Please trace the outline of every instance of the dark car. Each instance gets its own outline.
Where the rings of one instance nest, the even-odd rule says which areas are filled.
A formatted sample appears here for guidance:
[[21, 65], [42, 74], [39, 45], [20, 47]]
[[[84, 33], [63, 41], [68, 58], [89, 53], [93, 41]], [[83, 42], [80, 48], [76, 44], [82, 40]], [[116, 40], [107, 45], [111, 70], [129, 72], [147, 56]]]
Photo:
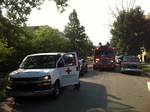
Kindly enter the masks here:
[[79, 75], [82, 76], [86, 73], [88, 72], [87, 62], [83, 59], [81, 59], [79, 60], [80, 70]]
[[132, 72], [136, 72], [141, 73], [142, 72], [141, 65], [141, 64], [138, 57], [134, 56], [123, 56], [123, 58], [121, 62], [121, 72], [123, 73]]

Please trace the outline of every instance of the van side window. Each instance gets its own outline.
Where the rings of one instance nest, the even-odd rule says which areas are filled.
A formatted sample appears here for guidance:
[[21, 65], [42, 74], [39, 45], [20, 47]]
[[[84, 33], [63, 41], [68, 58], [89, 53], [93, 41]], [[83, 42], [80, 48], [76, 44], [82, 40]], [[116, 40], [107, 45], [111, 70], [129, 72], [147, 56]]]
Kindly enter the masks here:
[[64, 59], [66, 67], [67, 66], [71, 66], [76, 65], [75, 55], [71, 54], [66, 54], [65, 56], [64, 54]]
[[64, 62], [62, 58], [61, 57], [60, 61], [59, 61], [57, 66], [60, 67], [64, 67]]

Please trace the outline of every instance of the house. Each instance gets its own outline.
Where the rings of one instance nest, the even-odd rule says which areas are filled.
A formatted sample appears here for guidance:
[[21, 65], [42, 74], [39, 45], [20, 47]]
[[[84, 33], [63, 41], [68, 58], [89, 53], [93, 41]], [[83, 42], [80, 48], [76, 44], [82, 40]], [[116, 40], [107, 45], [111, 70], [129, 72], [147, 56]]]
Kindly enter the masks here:
[[150, 62], [150, 50], [148, 51], [147, 52], [144, 48], [141, 50], [141, 54], [138, 55], [139, 58], [141, 62]]

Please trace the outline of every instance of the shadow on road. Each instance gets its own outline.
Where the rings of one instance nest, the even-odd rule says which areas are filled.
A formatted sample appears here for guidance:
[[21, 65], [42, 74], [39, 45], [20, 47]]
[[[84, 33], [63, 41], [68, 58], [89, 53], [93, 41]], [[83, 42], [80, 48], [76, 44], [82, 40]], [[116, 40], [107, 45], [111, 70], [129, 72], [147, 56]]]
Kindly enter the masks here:
[[123, 73], [121, 74], [126, 75], [138, 77], [150, 77], [149, 74], [142, 72], [141, 73], [137, 72], [125, 72], [127, 73]]
[[68, 87], [63, 89], [62, 93], [58, 99], [54, 100], [47, 96], [43, 97], [37, 97], [20, 99], [20, 101], [16, 102], [16, 104], [14, 106], [14, 112], [90, 112], [95, 109], [101, 110], [97, 112], [103, 112], [107, 106], [107, 98], [106, 89], [103, 85], [99, 85], [87, 82], [83, 82], [82, 80], [80, 90], [74, 90], [73, 87]]
[[79, 78], [87, 78], [90, 77], [88, 78], [95, 76], [100, 75], [99, 72], [99, 71], [94, 70], [91, 68], [87, 70], [89, 71], [86, 73], [81, 77]]
[[136, 111], [134, 107], [126, 104], [122, 103], [122, 99], [110, 94], [108, 94], [107, 97], [107, 107], [105, 111], [108, 112], [139, 112], [137, 111]]
[[88, 78], [96, 76], [101, 75], [108, 73], [120, 73], [120, 71], [116, 69], [112, 71], [110, 70], [100, 70], [102, 71], [95, 70], [91, 68], [92, 69], [88, 69], [88, 73], [85, 74], [81, 77], [79, 78]]
[[81, 88], [78, 92], [78, 90], [74, 90], [73, 87], [68, 87], [63, 89], [62, 93], [58, 99], [54, 100], [49, 96], [39, 97], [31, 97], [20, 99], [20, 101], [15, 102], [14, 109], [13, 107], [13, 112], [119, 112], [117, 111], [124, 112], [135, 112], [137, 111], [133, 111], [134, 107], [121, 103], [121, 98], [111, 95], [107, 95], [106, 88], [102, 85], [100, 85], [82, 81], [81, 84]]
[[[92, 82], [86, 82], [86, 80], [82, 81], [81, 82], [81, 86], [80, 90], [76, 90], [72, 88], [74, 87], [69, 87], [63, 88], [62, 93], [58, 99], [54, 100], [49, 96], [39, 97], [29, 97], [18, 100], [20, 101], [15, 101], [15, 106], [14, 104], [13, 112], [137, 112], [134, 107], [124, 103], [123, 99], [122, 99], [117, 96], [113, 95], [110, 92], [108, 95], [107, 90], [107, 89], [104, 85], [100, 84], [90, 83]], [[101, 75], [99, 71], [96, 71], [92, 69], [90, 69], [86, 75], [85, 73], [84, 79], [89, 79], [94, 76]]]

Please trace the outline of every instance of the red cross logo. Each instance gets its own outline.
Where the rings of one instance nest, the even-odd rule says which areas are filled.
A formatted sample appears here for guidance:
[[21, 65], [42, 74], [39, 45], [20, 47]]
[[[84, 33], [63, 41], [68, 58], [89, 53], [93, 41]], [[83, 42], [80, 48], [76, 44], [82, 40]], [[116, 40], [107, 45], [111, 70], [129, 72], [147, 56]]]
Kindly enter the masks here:
[[66, 71], [68, 74], [69, 76], [72, 70], [68, 67]]

